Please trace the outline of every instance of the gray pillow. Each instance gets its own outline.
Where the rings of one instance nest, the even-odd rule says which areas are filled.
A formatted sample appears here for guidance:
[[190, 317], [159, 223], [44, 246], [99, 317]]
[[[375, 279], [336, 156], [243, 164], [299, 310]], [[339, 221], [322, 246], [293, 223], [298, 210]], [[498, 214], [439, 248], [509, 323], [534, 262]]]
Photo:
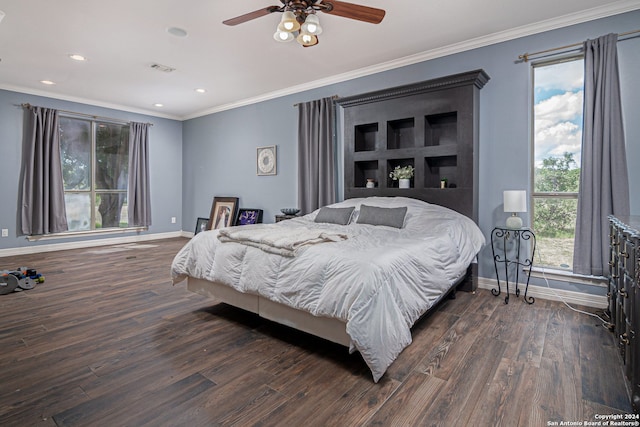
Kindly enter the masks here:
[[388, 227], [402, 228], [404, 224], [404, 220], [407, 212], [407, 207], [390, 208], [385, 208], [369, 206], [363, 204], [360, 208], [360, 212], [356, 223], [364, 224], [390, 226]]
[[315, 219], [315, 223], [331, 223], [343, 225], [348, 225], [355, 207], [336, 208], [322, 207], [318, 213]]

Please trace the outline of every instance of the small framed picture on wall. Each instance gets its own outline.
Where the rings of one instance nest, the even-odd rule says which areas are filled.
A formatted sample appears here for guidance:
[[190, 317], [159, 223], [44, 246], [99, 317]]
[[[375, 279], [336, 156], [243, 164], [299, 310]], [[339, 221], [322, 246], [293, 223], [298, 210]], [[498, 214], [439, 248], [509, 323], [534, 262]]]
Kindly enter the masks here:
[[274, 144], [273, 146], [257, 147], [257, 176], [270, 175], [277, 175], [277, 156], [276, 147]]

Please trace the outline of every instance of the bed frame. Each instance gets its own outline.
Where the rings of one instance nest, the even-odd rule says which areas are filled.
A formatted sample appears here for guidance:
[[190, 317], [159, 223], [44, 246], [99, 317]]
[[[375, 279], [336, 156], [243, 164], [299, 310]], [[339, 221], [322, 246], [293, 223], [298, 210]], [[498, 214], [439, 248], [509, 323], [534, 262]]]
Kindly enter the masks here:
[[242, 293], [228, 286], [215, 282], [188, 277], [187, 282], [187, 289], [198, 294], [213, 298], [218, 301], [249, 311], [267, 319], [348, 347], [350, 343], [350, 338], [346, 332], [346, 322], [333, 318], [315, 316], [307, 312], [295, 309], [254, 294]]
[[[275, 322], [313, 335], [344, 346], [349, 347], [351, 340], [346, 331], [346, 323], [338, 319], [327, 317], [322, 317], [269, 300], [259, 295], [240, 292], [224, 284], [196, 278], [187, 277], [187, 290], [214, 299], [218, 302], [224, 303], [256, 314], [264, 318]], [[471, 267], [469, 267], [467, 274], [463, 277], [441, 296], [439, 301], [434, 304], [431, 309], [424, 313], [423, 317], [434, 309], [442, 299], [448, 296], [455, 298], [456, 289], [462, 289], [470, 279]]]

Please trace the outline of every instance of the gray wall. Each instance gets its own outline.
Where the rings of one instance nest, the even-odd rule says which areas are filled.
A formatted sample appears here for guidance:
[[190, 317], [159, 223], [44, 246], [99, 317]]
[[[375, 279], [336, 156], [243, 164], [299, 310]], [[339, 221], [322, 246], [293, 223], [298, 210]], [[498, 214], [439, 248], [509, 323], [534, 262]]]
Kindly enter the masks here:
[[[150, 132], [150, 171], [152, 214], [153, 225], [143, 234], [181, 231], [182, 213], [182, 194], [181, 190], [182, 176], [182, 122], [98, 107], [4, 90], [0, 90], [0, 228], [9, 229], [9, 237], [0, 239], [0, 249], [29, 247], [44, 244], [67, 243], [71, 241], [92, 240], [99, 238], [115, 237], [113, 235], [91, 236], [50, 240], [39, 242], [30, 242], [23, 236], [18, 236], [19, 217], [18, 213], [19, 183], [21, 167], [24, 112], [20, 105], [24, 103], [122, 120], [153, 123]], [[171, 224], [170, 217], [177, 217], [177, 223]]]
[[[274, 222], [274, 215], [279, 213], [279, 208], [296, 206], [297, 192], [296, 142], [297, 138], [297, 111], [290, 100], [281, 98], [190, 120], [184, 123], [183, 141], [189, 141], [183, 147], [183, 177], [182, 188], [184, 204], [183, 230], [194, 230], [197, 217], [209, 217], [213, 196], [238, 196], [240, 207], [264, 209], [264, 222]], [[277, 174], [273, 176], [257, 176], [256, 165], [256, 148], [269, 145], [277, 145]]]
[[[241, 207], [265, 208], [265, 222], [271, 222], [281, 207], [295, 206], [297, 197], [296, 135], [297, 123], [296, 103], [333, 95], [346, 96], [481, 68], [492, 78], [481, 92], [480, 129], [480, 192], [479, 225], [487, 237], [495, 224], [504, 224], [506, 217], [502, 205], [502, 191], [506, 189], [530, 189], [531, 151], [531, 136], [530, 117], [532, 74], [530, 64], [514, 63], [519, 54], [570, 44], [612, 32], [620, 33], [637, 29], [640, 21], [640, 11], [625, 14], [518, 39], [385, 72], [187, 121], [184, 125], [183, 189], [185, 230], [192, 230], [197, 216], [208, 216], [212, 196], [239, 196]], [[633, 79], [639, 68], [640, 37], [618, 43], [621, 69], [629, 160], [640, 160], [640, 131], [638, 121], [640, 86]], [[278, 145], [278, 175], [274, 177], [257, 177], [255, 170], [255, 147], [273, 144]], [[640, 168], [630, 168], [632, 208], [634, 214], [640, 214], [640, 199], [639, 195]], [[485, 247], [480, 256], [480, 276], [495, 277], [490, 247]], [[575, 285], [564, 288], [602, 294], [603, 290]], [[530, 218], [525, 214], [525, 223], [530, 223]]]

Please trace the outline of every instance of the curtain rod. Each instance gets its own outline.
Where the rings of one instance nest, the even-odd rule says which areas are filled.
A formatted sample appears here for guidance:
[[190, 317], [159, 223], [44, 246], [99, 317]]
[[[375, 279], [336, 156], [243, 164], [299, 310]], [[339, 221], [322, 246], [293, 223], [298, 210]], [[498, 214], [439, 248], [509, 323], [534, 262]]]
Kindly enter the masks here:
[[[339, 98], [339, 96], [338, 95], [334, 95], [330, 97], [333, 100], [335, 100]], [[292, 107], [297, 107], [301, 104], [303, 103], [296, 103], [292, 105], [294, 106]]]
[[[578, 47], [582, 48], [584, 42], [579, 42], [581, 43], [576, 43], [564, 46], [553, 48], [532, 53], [525, 53], [518, 56], [518, 62], [528, 62], [531, 56], [534, 56], [542, 54], [556, 51], [561, 50], [570, 49], [569, 51], [575, 50], [579, 50]], [[618, 37], [622, 37], [626, 36], [640, 33], [640, 30], [631, 31], [619, 34]], [[632, 36], [628, 38], [633, 38]]]
[[[113, 122], [124, 123], [131, 123], [131, 121], [121, 119], [111, 118], [107, 117], [75, 112], [66, 110], [62, 110], [58, 109], [58, 112], [72, 115], [77, 116], [86, 117], [101, 120]], [[23, 103], [20, 107], [27, 108], [33, 107], [28, 103]], [[153, 123], [145, 123], [150, 126], [153, 126]]]

